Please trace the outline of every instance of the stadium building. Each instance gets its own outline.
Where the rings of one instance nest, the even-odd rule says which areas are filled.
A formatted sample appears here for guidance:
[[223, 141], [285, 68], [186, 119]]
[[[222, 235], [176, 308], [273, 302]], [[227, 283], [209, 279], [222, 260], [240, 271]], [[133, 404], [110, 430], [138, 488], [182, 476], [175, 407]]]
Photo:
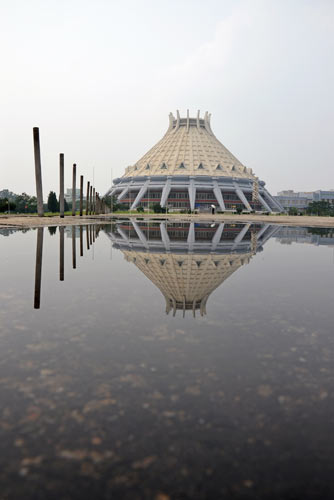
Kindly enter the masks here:
[[126, 208], [135, 209], [139, 207], [147, 208], [159, 203], [161, 207], [173, 210], [210, 211], [213, 205], [218, 211], [275, 212], [283, 211], [280, 203], [274, 199], [265, 187], [265, 182], [257, 178], [251, 168], [247, 168], [231, 153], [223, 145], [212, 132], [209, 115], [207, 111], [202, 119], [199, 111], [196, 118], [189, 118], [189, 111], [186, 118], [181, 118], [178, 110], [176, 118], [170, 113], [168, 130], [159, 142], [132, 166], [127, 167], [123, 176], [114, 180], [113, 185], [105, 195], [117, 197], [117, 203], [121, 203]]

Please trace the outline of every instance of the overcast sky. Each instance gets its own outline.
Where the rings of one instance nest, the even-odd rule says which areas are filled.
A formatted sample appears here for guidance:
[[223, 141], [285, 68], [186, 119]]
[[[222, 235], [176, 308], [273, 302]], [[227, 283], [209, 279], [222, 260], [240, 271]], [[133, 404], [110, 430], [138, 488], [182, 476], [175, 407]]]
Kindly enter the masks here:
[[282, 189], [309, 190], [334, 188], [333, 144], [334, 140], [334, 0], [13, 0], [0, 0], [0, 188], [35, 194], [32, 127], [40, 126], [44, 199], [50, 190], [59, 191], [58, 158], [60, 151], [65, 154], [65, 187], [71, 187], [71, 165], [77, 162], [78, 174], [92, 181], [94, 167], [96, 189], [103, 194], [109, 186], [111, 177], [122, 176], [125, 167], [134, 163], [163, 136], [168, 126], [168, 113], [177, 109], [184, 116], [188, 107], [194, 117], [198, 109], [212, 113], [212, 128], [218, 139], [245, 165], [252, 168], [273, 194]]

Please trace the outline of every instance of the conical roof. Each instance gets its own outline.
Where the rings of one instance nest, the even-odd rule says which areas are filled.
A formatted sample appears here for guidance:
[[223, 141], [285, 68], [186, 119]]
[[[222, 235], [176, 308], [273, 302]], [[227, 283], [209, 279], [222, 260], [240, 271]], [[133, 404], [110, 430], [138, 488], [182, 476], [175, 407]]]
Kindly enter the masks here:
[[240, 267], [249, 262], [253, 254], [249, 252], [238, 254], [221, 255], [217, 254], [189, 254], [155, 253], [131, 250], [122, 250], [127, 261], [132, 262], [159, 288], [166, 300], [166, 312], [179, 309], [184, 310], [195, 310], [200, 309], [201, 315], [206, 314], [206, 303], [210, 294]]
[[206, 112], [202, 119], [199, 111], [196, 118], [189, 118], [189, 111], [186, 118], [181, 118], [177, 110], [177, 119], [170, 113], [168, 130], [161, 140], [154, 146], [138, 161], [134, 165], [127, 168], [123, 177], [168, 175], [217, 176], [255, 179], [252, 169], [246, 167], [216, 138], [211, 129], [210, 120], [211, 115]]

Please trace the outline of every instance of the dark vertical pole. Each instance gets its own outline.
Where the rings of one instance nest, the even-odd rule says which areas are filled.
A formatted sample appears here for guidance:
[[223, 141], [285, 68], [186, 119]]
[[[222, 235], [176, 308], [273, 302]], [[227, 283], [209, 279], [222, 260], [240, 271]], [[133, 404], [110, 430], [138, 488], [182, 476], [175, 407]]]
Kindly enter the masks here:
[[90, 187], [90, 183], [88, 180], [87, 185], [87, 189], [86, 206], [86, 217], [89, 213], [89, 199]]
[[42, 272], [42, 264], [43, 242], [43, 234], [45, 228], [41, 227], [37, 229], [37, 239], [36, 254], [35, 277], [34, 305], [34, 309], [40, 309], [41, 280]]
[[80, 255], [82, 258], [83, 254], [83, 227], [81, 224], [80, 229]]
[[86, 225], [86, 237], [87, 245], [87, 249], [88, 251], [90, 247], [89, 242], [89, 227], [90, 226]]
[[98, 192], [97, 197], [97, 214], [101, 215], [99, 214], [101, 213], [100, 206], [100, 197]]
[[64, 226], [60, 226], [59, 229], [59, 240], [60, 244], [59, 263], [59, 277], [60, 281], [64, 281]]
[[60, 152], [59, 159], [59, 179], [60, 183], [59, 190], [59, 205], [60, 217], [64, 219], [64, 154]]
[[72, 187], [72, 216], [75, 216], [76, 212], [76, 164], [73, 164], [73, 168]]
[[94, 187], [93, 189], [93, 213], [95, 216], [96, 212], [96, 192]]
[[92, 194], [93, 188], [94, 187], [90, 186], [90, 215], [92, 215]]
[[76, 226], [72, 225], [72, 265], [73, 269], [76, 269], [76, 244], [75, 231], [75, 227]]
[[84, 178], [81, 174], [80, 179], [80, 216], [84, 215], [83, 214], [83, 190]]
[[92, 229], [92, 238], [94, 244], [95, 242], [95, 234], [96, 226], [94, 225]]
[[89, 230], [90, 228], [90, 245], [92, 245], [92, 226], [91, 224]]
[[43, 198], [42, 183], [41, 162], [40, 149], [39, 128], [34, 126], [33, 131], [34, 154], [35, 164], [35, 175], [36, 185], [37, 203], [38, 217], [44, 217]]

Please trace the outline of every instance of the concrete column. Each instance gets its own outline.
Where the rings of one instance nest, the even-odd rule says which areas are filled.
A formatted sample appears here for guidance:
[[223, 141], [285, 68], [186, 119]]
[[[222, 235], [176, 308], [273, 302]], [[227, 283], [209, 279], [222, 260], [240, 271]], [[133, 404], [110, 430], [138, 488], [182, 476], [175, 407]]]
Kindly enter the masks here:
[[134, 221], [131, 221], [134, 228], [141, 242], [145, 248], [148, 248], [148, 243], [146, 238], [144, 234], [140, 228], [136, 221], [132, 220]]
[[117, 224], [116, 228], [117, 226], [117, 231], [125, 242], [127, 243], [127, 245], [131, 246], [130, 243], [130, 241], [128, 237], [125, 232], [124, 232], [122, 228], [120, 228]]
[[89, 199], [90, 187], [90, 183], [88, 180], [87, 184], [87, 188], [86, 205], [86, 217], [89, 213]]
[[84, 178], [82, 174], [80, 177], [80, 216], [84, 215], [83, 214], [83, 190]]
[[160, 231], [162, 240], [165, 247], [166, 251], [170, 251], [170, 241], [166, 227], [165, 223], [161, 221], [160, 226]]
[[93, 188], [93, 213], [95, 216], [96, 208], [96, 195], [95, 188]]
[[267, 190], [267, 189], [264, 188], [263, 190], [263, 194], [267, 195], [266, 196], [272, 203], [277, 209], [280, 212], [284, 211], [283, 207], [280, 206], [280, 205]]
[[163, 188], [160, 203], [161, 207], [165, 207], [167, 201], [171, 188], [171, 180], [172, 179], [168, 178]]
[[213, 188], [214, 194], [216, 198], [221, 210], [224, 211], [226, 210], [225, 205], [221, 189], [219, 188], [218, 183], [217, 181], [213, 181]]
[[191, 177], [190, 182], [188, 189], [190, 205], [191, 210], [194, 210], [195, 206], [196, 193], [196, 189], [194, 181]]
[[260, 193], [257, 194], [258, 198], [258, 199], [262, 205], [265, 209], [267, 211], [270, 213], [272, 213], [272, 209], [270, 207], [266, 202], [263, 197], [262, 197]]
[[59, 190], [59, 205], [60, 217], [64, 219], [64, 154], [60, 152], [59, 159], [59, 179], [60, 183]]
[[59, 241], [60, 245], [59, 262], [59, 277], [60, 281], [64, 281], [64, 226], [60, 226], [59, 229]]
[[73, 269], [76, 269], [76, 245], [75, 230], [75, 226], [72, 225], [72, 265]]
[[90, 195], [89, 211], [90, 215], [92, 215], [92, 198], [93, 188], [94, 187], [90, 186], [90, 193], [89, 197]]
[[128, 186], [124, 188], [121, 192], [117, 198], [118, 201], [122, 200], [127, 194], [129, 190], [129, 186]]
[[222, 234], [224, 229], [224, 223], [220, 223], [212, 239], [211, 246], [211, 251], [215, 251], [221, 239]]
[[37, 209], [39, 218], [44, 216], [43, 199], [42, 182], [41, 163], [40, 149], [39, 128], [34, 126], [33, 131], [34, 157], [35, 159], [35, 177], [36, 183], [37, 205]]
[[34, 309], [40, 309], [41, 280], [42, 272], [42, 265], [43, 243], [43, 237], [44, 229], [45, 228], [41, 227], [37, 229], [37, 237], [36, 254], [35, 277], [34, 303]]
[[73, 168], [72, 185], [72, 216], [75, 216], [76, 210], [76, 164], [73, 164]]
[[194, 248], [195, 240], [195, 231], [194, 224], [195, 223], [191, 222], [189, 228], [187, 240], [188, 246], [189, 251], [192, 252]]
[[84, 226], [80, 225], [80, 257], [84, 256], [83, 255], [83, 227]]
[[252, 208], [249, 203], [247, 199], [242, 191], [236, 183], [234, 183], [234, 186], [237, 194], [242, 203], [243, 203], [247, 210], [252, 211]]
[[251, 225], [252, 224], [248, 223], [243, 228], [238, 234], [234, 240], [232, 248], [233, 251], [237, 245], [241, 242], [249, 229]]
[[132, 210], [136, 208], [139, 204], [141, 200], [146, 192], [149, 186], [150, 180], [147, 180], [144, 184], [140, 189], [135, 199], [130, 208], [130, 210]]
[[86, 237], [87, 249], [88, 251], [90, 247], [89, 242], [89, 227], [90, 226], [86, 225]]

